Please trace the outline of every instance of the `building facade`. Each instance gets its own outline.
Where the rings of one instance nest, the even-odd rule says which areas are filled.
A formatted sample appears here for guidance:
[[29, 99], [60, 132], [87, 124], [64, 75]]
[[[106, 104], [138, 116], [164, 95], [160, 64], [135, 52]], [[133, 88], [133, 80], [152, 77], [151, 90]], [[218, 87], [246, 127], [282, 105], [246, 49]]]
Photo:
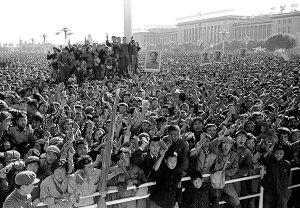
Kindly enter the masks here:
[[[202, 16], [195, 20], [187, 21], [182, 21], [177, 24], [177, 28], [173, 28], [168, 30], [150, 30], [147, 32], [139, 32], [134, 34], [134, 38], [139, 42], [142, 47], [144, 47], [148, 44], [157, 44], [162, 43], [167, 44], [171, 41], [179, 43], [198, 42], [200, 41], [208, 45], [214, 45], [223, 41], [224, 37], [226, 41], [237, 40], [243, 40], [246, 38], [256, 40], [266, 39], [268, 37], [272, 34], [280, 32], [285, 33], [289, 33], [295, 37], [299, 46], [300, 41], [300, 12], [296, 11], [295, 12], [275, 14], [257, 16], [249, 17], [251, 16], [229, 15], [225, 15], [212, 17]], [[224, 30], [228, 33], [223, 36], [222, 33]]]
[[148, 45], [167, 44], [171, 42], [178, 42], [178, 28], [155, 28], [150, 30], [146, 32], [138, 32], [133, 34], [133, 37], [135, 41], [139, 43], [140, 47], [144, 48]]
[[250, 19], [249, 20], [236, 23], [233, 25], [234, 29], [234, 33], [230, 35], [236, 40], [244, 40], [245, 38], [249, 38], [255, 40], [259, 40], [264, 39], [268, 37], [273, 33], [272, 30], [272, 19], [268, 17], [260, 17], [256, 18]]

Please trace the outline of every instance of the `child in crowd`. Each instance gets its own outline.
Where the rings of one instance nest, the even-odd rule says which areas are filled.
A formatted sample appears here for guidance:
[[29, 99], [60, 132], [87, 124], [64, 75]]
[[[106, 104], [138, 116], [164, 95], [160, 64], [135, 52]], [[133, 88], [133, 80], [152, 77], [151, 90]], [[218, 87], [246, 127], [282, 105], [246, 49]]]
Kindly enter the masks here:
[[181, 203], [180, 208], [200, 208], [198, 207], [205, 208], [209, 208], [212, 206], [210, 205], [209, 192], [210, 187], [207, 183], [203, 183], [203, 180], [202, 175], [200, 172], [196, 171], [197, 172], [193, 172], [190, 174], [191, 180], [187, 185], [184, 192], [183, 191], [183, 195]]
[[272, 147], [267, 146], [267, 152], [259, 160], [260, 163], [266, 166], [266, 173], [263, 178], [261, 184], [264, 188], [263, 203], [263, 208], [287, 208], [288, 197], [289, 195], [288, 191], [288, 187], [290, 182], [291, 165], [288, 161], [283, 159], [285, 153], [282, 145], [277, 144]]
[[[172, 151], [168, 151], [161, 149], [160, 154], [161, 156], [156, 163], [153, 170], [149, 173], [156, 179], [156, 184], [153, 189], [150, 195], [150, 208], [178, 208], [182, 192], [181, 185], [181, 181], [183, 173], [180, 169], [176, 167], [177, 163], [177, 153]], [[164, 163], [161, 162], [164, 160]]]

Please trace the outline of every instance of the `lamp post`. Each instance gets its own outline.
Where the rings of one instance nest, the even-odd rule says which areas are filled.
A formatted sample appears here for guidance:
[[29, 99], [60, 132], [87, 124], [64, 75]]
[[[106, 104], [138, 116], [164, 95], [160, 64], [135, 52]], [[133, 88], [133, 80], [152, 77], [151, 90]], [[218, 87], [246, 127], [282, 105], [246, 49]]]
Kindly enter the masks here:
[[25, 50], [27, 54], [27, 41], [23, 42], [25, 43]]
[[248, 40], [251, 38], [247, 36], [246, 36], [242, 39], [245, 41], [246, 49], [249, 49], [247, 48], [248, 44]]
[[224, 29], [218, 33], [220, 34], [218, 35], [222, 35], [223, 39], [223, 47], [222, 45], [223, 51], [223, 55], [225, 52], [225, 38], [227, 34], [229, 34], [229, 32], [228, 32]]
[[34, 53], [34, 38], [32, 38], [30, 39], [32, 44], [32, 49]]
[[47, 36], [48, 35], [44, 34], [40, 37], [43, 37], [43, 47], [45, 52], [46, 50], [46, 44], [45, 46], [46, 42], [46, 38]]
[[44, 34], [40, 37], [43, 37], [43, 43], [45, 44], [46, 43], [46, 39], [47, 35], [45, 34]]
[[56, 35], [59, 35], [62, 31], [64, 34], [66, 44], [68, 44], [67, 37], [73, 34], [73, 32], [71, 32], [71, 30], [66, 27], [62, 28], [58, 33], [57, 31]]

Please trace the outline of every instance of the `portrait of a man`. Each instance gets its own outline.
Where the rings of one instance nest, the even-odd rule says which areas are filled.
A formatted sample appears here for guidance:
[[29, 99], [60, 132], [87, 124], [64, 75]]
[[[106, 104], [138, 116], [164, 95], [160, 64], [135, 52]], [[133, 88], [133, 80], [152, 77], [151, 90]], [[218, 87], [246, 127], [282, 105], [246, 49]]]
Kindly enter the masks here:
[[246, 49], [241, 49], [240, 52], [240, 58], [244, 59], [245, 57], [246, 59]]
[[209, 58], [208, 57], [208, 53], [204, 52], [205, 53], [202, 53], [201, 63], [202, 65], [207, 64], [211, 63], [210, 62]]
[[160, 51], [148, 51], [146, 55], [146, 59], [145, 70], [152, 71], [159, 71], [160, 67]]
[[222, 61], [221, 56], [221, 51], [215, 51], [215, 56], [214, 61], [217, 62], [221, 62]]

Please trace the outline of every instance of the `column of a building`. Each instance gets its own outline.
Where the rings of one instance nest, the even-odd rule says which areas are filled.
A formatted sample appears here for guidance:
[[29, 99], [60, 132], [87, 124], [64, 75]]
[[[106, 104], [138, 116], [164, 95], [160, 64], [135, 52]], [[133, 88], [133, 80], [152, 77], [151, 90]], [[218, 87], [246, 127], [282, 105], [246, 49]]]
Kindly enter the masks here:
[[258, 40], [260, 40], [262, 36], [261, 24], [260, 26], [259, 24], [258, 29]]
[[236, 41], [237, 37], [237, 28], [235, 26], [234, 31], [234, 38]]
[[206, 37], [206, 42], [209, 42], [209, 38], [208, 33], [209, 35], [209, 28], [210, 27], [206, 26], [206, 35], [205, 33]]
[[216, 44], [216, 34], [217, 26], [214, 26], [214, 30], [213, 39], [213, 43]]
[[203, 30], [201, 25], [199, 35], [199, 39], [202, 40], [203, 38]]
[[210, 26], [210, 43], [214, 42], [213, 41], [213, 26]]
[[212, 26], [209, 26], [209, 43], [213, 42], [212, 41]]
[[206, 27], [205, 34], [205, 39], [207, 43], [208, 41], [208, 27], [206, 25], [205, 29]]
[[250, 37], [250, 26], [248, 26], [247, 29], [247, 37]]
[[271, 24], [268, 24], [267, 27], [267, 36], [270, 36], [271, 34]]
[[186, 29], [187, 33], [186, 31], [187, 35], [186, 42], [188, 42], [188, 41], [189, 37], [188, 39], [189, 35], [189, 31], [188, 33], [189, 29], [188, 28]]
[[214, 26], [211, 26], [211, 43], [213, 43], [214, 37], [213, 38], [214, 34]]
[[186, 41], [184, 42], [188, 42], [188, 29], [186, 29]]
[[219, 32], [221, 32], [221, 26], [219, 24], [218, 26], [217, 34], [218, 38], [218, 43], [220, 43], [220, 36]]
[[245, 36], [245, 26], [243, 26], [242, 29], [242, 40]]
[[208, 26], [207, 29], [206, 39], [209, 44], [210, 38], [209, 40], [210, 34], [210, 26]]

